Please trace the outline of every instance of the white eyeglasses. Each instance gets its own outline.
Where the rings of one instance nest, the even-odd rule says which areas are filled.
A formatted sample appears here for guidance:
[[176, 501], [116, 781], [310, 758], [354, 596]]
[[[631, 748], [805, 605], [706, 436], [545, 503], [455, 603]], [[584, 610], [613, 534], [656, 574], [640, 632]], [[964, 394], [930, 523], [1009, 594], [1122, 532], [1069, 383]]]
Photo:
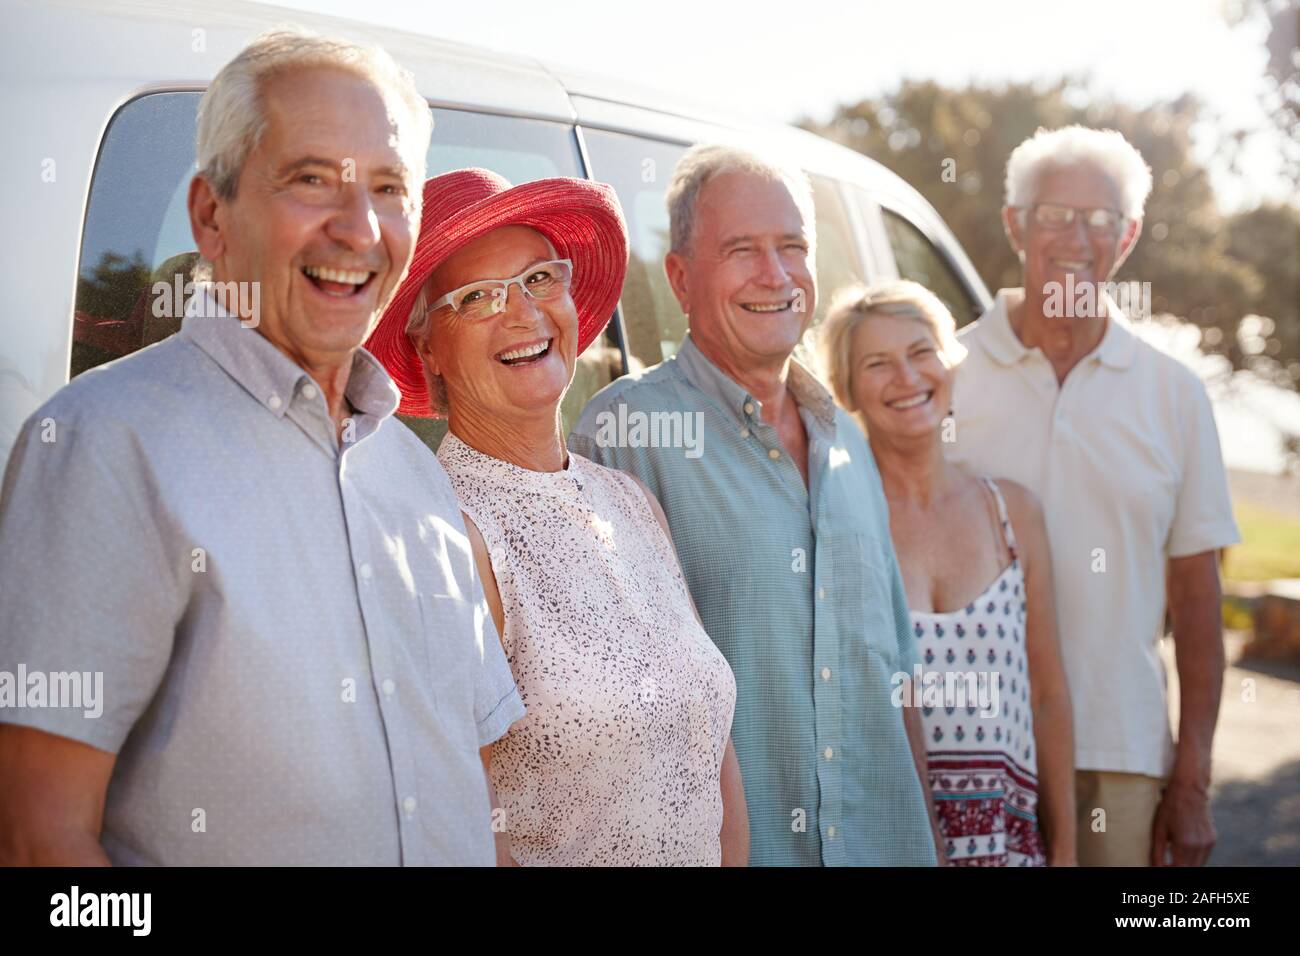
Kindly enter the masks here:
[[505, 310], [510, 287], [517, 284], [526, 296], [543, 301], [555, 298], [567, 291], [572, 281], [572, 260], [562, 259], [535, 264], [513, 278], [480, 280], [461, 287], [442, 297], [429, 308], [430, 312], [450, 305], [462, 319], [469, 321], [481, 321]]

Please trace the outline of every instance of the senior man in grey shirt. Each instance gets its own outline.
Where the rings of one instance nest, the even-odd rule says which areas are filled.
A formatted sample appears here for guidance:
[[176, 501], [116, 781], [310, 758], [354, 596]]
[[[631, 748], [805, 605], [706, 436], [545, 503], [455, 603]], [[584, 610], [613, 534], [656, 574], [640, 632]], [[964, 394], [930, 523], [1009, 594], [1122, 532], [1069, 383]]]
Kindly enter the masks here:
[[415, 239], [430, 117], [408, 74], [378, 49], [290, 31], [260, 36], [216, 76], [199, 109], [197, 174], [188, 195], [192, 229], [212, 280], [193, 297], [178, 335], [73, 381], [28, 419], [11, 454], [0, 499], [0, 861], [48, 864], [492, 864], [494, 857], [489, 795], [479, 750], [503, 734], [524, 711], [485, 609], [458, 503], [437, 459], [393, 416], [399, 393], [379, 364], [360, 347], [405, 271]]

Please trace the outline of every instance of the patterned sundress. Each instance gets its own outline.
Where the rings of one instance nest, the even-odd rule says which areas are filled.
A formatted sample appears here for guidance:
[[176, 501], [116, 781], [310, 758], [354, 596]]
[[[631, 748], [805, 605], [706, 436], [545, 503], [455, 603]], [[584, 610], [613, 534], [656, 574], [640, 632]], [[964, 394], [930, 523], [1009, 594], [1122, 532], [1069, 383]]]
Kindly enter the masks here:
[[1042, 866], [1046, 861], [1037, 822], [1037, 771], [1025, 639], [1026, 603], [1024, 574], [1003, 496], [992, 480], [982, 479], [995, 498], [1003, 536], [1012, 561], [979, 596], [962, 609], [950, 612], [910, 611], [924, 681], [938, 688], [927, 701], [924, 687], [914, 689], [920, 700], [927, 743], [930, 782], [949, 863], [970, 866]]

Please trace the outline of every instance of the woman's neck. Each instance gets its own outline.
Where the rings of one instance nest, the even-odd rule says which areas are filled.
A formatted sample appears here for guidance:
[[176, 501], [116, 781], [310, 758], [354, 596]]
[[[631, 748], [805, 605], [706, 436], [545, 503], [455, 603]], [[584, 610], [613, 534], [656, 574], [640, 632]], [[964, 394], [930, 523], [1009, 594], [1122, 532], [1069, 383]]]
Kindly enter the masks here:
[[449, 431], [466, 444], [484, 454], [532, 471], [553, 472], [565, 470], [568, 460], [558, 405], [541, 413], [514, 415], [508, 418], [468, 406], [460, 409], [453, 406], [449, 414]]
[[898, 505], [926, 511], [937, 501], [947, 496], [954, 484], [955, 468], [944, 458], [938, 433], [914, 438], [895, 440], [875, 435], [869, 440], [881, 477], [884, 493], [891, 506]]

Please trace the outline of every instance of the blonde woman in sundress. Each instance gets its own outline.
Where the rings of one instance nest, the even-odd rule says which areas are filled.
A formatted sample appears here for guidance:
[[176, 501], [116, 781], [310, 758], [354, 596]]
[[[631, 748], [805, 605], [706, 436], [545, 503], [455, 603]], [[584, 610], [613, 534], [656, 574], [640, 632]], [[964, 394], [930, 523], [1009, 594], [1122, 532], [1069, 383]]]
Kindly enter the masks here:
[[951, 407], [952, 365], [965, 353], [955, 337], [953, 318], [939, 299], [916, 282], [899, 281], [848, 290], [836, 299], [819, 334], [821, 358], [836, 399], [862, 423], [879, 467], [918, 646], [920, 685], [912, 674], [899, 678], [903, 706], [921, 706], [933, 807], [942, 837], [941, 858], [954, 865], [995, 866], [1075, 865], [1072, 709], [1057, 641], [1048, 541], [1040, 508], [1032, 493], [1014, 482], [969, 474], [944, 459], [944, 431], [961, 426]]

